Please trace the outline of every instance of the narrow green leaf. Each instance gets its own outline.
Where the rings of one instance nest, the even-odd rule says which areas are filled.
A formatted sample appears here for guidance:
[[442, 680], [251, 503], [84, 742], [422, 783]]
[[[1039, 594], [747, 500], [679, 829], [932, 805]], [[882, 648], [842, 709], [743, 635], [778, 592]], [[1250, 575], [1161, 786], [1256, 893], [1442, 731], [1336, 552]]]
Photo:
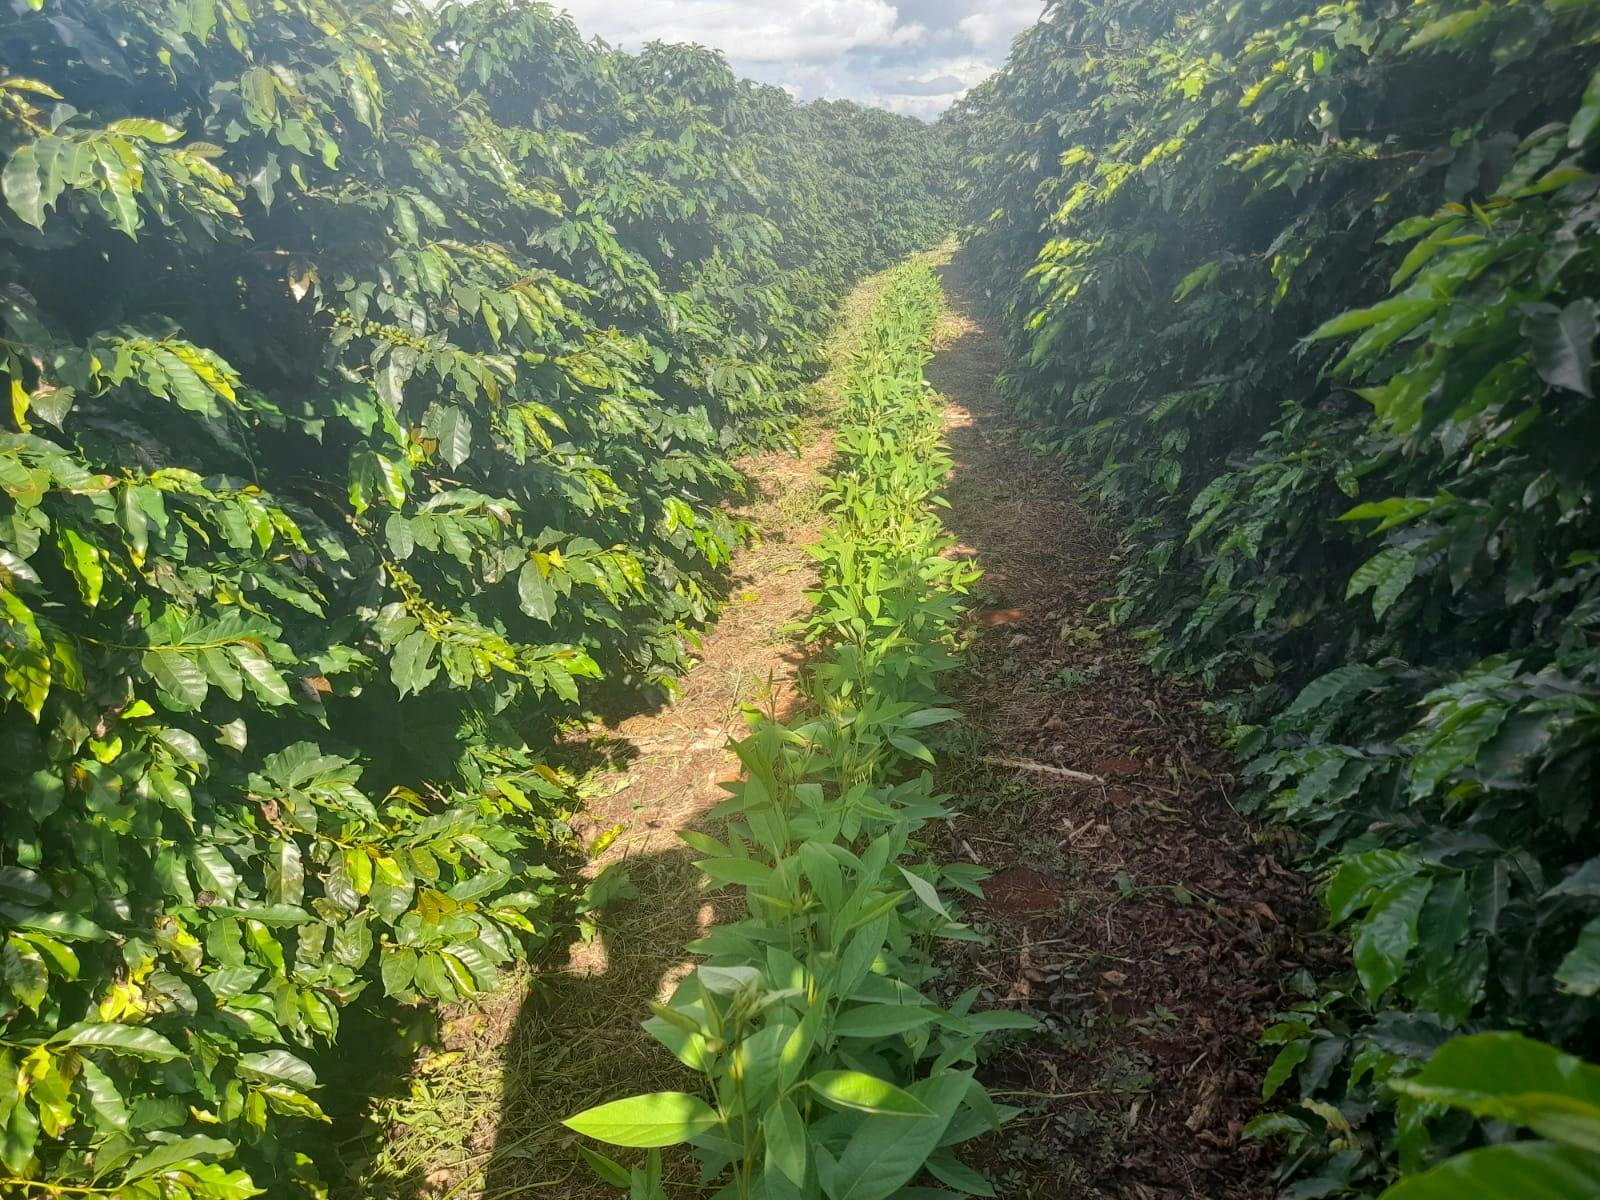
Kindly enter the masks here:
[[798, 1186], [804, 1183], [809, 1155], [806, 1129], [803, 1119], [792, 1101], [785, 1097], [777, 1102], [762, 1118], [762, 1131], [766, 1146], [766, 1168], [768, 1172], [777, 1172]]
[[914, 893], [927, 907], [948, 921], [952, 919], [945, 907], [934, 886], [921, 876], [903, 866], [898, 868]]
[[824, 1100], [836, 1107], [885, 1116], [908, 1117], [924, 1117], [934, 1115], [930, 1109], [910, 1093], [888, 1082], [863, 1072], [851, 1070], [830, 1070], [814, 1075], [806, 1081], [811, 1090]]
[[770, 883], [774, 876], [773, 868], [751, 859], [724, 858], [699, 860], [693, 864], [717, 883], [758, 887]]
[[890, 1037], [928, 1026], [934, 1021], [936, 1015], [930, 1010], [916, 1007], [885, 1004], [872, 1004], [853, 1007], [840, 1014], [834, 1024], [834, 1031], [839, 1037], [858, 1038], [875, 1038]]
[[616, 1161], [585, 1146], [579, 1145], [578, 1150], [580, 1155], [587, 1164], [604, 1183], [621, 1188], [629, 1188], [631, 1181], [631, 1172]]
[[678, 1092], [661, 1092], [636, 1096], [591, 1108], [563, 1121], [564, 1125], [578, 1133], [614, 1145], [643, 1148], [675, 1145], [714, 1128], [720, 1123], [717, 1113], [698, 1097]]

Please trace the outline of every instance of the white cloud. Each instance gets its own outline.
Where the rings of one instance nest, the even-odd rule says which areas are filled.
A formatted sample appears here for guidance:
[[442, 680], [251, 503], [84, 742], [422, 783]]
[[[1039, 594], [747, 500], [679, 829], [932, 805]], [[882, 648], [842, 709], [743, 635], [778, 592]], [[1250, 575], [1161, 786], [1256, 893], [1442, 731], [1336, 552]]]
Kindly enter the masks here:
[[984, 5], [982, 9], [961, 19], [957, 26], [967, 37], [975, 48], [1006, 50], [1016, 34], [1039, 19], [1042, 5], [1038, 0], [1011, 0], [1005, 3]]
[[1002, 65], [1013, 37], [1039, 17], [1044, 0], [622, 0], [552, 0], [571, 14], [583, 32], [632, 50], [651, 41], [698, 43], [724, 51], [737, 73], [782, 87], [800, 100], [843, 97], [930, 119]]
[[969, 55], [953, 58], [939, 59], [929, 63], [915, 75], [879, 84], [869, 98], [870, 102], [895, 112], [929, 119], [947, 108], [995, 70], [996, 64], [985, 58]]
[[932, 121], [958, 98], [959, 94], [941, 96], [921, 96], [899, 95], [877, 96], [870, 101], [873, 105], [901, 115], [915, 117], [925, 121]]
[[915, 46], [927, 35], [924, 24], [902, 21], [897, 7], [882, 0], [809, 0], [760, 8], [731, 0], [639, 0], [621, 5], [610, 0], [567, 0], [563, 5], [584, 31], [632, 48], [653, 40], [700, 43], [722, 49], [733, 61], [751, 63], [816, 62], [862, 50], [889, 50]]

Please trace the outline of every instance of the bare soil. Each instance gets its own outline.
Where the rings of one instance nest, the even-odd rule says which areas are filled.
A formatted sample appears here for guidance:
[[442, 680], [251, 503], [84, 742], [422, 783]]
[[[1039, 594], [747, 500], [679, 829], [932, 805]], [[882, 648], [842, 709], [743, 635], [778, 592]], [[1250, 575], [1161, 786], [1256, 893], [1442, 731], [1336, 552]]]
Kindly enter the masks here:
[[1275, 1151], [1239, 1138], [1256, 1111], [1266, 1057], [1255, 1041], [1308, 956], [1301, 931], [1315, 922], [1306, 881], [1282, 864], [1294, 855], [1282, 829], [1253, 827], [1233, 807], [1238, 786], [1213, 735], [1198, 691], [1150, 673], [1130, 637], [1106, 623], [1121, 551], [1117, 528], [1075, 485], [1062, 461], [1035, 452], [993, 383], [1006, 366], [1002, 345], [982, 327], [958, 259], [944, 274], [955, 319], [929, 377], [950, 402], [949, 436], [958, 465], [949, 485], [947, 524], [985, 572], [967, 669], [958, 690], [972, 745], [952, 758], [944, 782], [966, 814], [954, 827], [951, 852], [997, 871], [970, 915], [995, 944], [966, 949], [951, 964], [955, 988], [981, 983], [989, 999], [1035, 1015], [1045, 1028], [992, 1058], [982, 1073], [999, 1096], [1025, 1111], [981, 1151], [1001, 1196], [1237, 1200], [1271, 1196]]

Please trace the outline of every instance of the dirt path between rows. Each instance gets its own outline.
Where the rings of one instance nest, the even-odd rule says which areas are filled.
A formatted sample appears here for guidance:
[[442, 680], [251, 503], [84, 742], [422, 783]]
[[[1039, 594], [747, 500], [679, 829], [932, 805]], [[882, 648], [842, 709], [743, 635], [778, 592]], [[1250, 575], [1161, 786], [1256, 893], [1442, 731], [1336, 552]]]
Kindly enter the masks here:
[[1264, 1055], [1254, 1042], [1302, 963], [1302, 929], [1314, 925], [1304, 881], [1279, 864], [1291, 856], [1280, 831], [1251, 827], [1233, 809], [1237, 785], [1210, 737], [1198, 694], [1151, 675], [1130, 638], [1106, 625], [1120, 548], [1117, 531], [1073, 484], [1063, 463], [1028, 449], [1011, 406], [997, 397], [993, 380], [1006, 367], [1001, 345], [981, 326], [959, 260], [944, 273], [954, 317], [929, 379], [950, 401], [949, 437], [958, 465], [949, 485], [947, 525], [986, 572], [967, 671], [957, 689], [972, 744], [942, 781], [966, 815], [955, 827], [953, 852], [997, 871], [972, 917], [996, 942], [967, 952], [954, 964], [957, 988], [973, 983], [1041, 1020], [1045, 1030], [993, 1058], [982, 1073], [1001, 1099], [1026, 1109], [982, 1154], [1001, 1197], [1249, 1200], [1270, 1195], [1274, 1150], [1239, 1140], [1245, 1122], [1258, 1110]]
[[[978, 983], [990, 1004], [1008, 1004], [1036, 1016], [1044, 1029], [995, 1053], [982, 1070], [996, 1097], [1025, 1111], [968, 1157], [987, 1170], [1003, 1199], [1258, 1200], [1271, 1195], [1272, 1150], [1239, 1139], [1257, 1104], [1264, 1057], [1254, 1041], [1304, 961], [1303, 930], [1316, 924], [1303, 881], [1278, 863], [1290, 854], [1280, 832], [1251, 828], [1232, 808], [1236, 785], [1208, 733], [1199, 695], [1150, 674], [1129, 638], [1105, 625], [1120, 551], [1116, 531], [1074, 487], [1062, 463], [1033, 452], [993, 380], [1006, 364], [998, 342], [978, 324], [958, 261], [944, 273], [951, 306], [928, 377], [949, 400], [949, 435], [956, 462], [945, 522], [983, 569], [969, 660], [956, 689], [966, 742], [943, 760], [942, 783], [962, 811], [944, 852], [996, 871], [970, 917], [995, 943], [961, 948], [945, 982], [952, 992]], [[683, 946], [726, 913], [718, 912], [677, 833], [698, 827], [739, 768], [726, 743], [743, 731], [746, 705], [789, 716], [803, 650], [785, 628], [804, 611], [814, 572], [804, 547], [821, 531], [819, 502], [832, 446], [824, 417], [805, 431], [801, 455], [767, 455], [746, 464], [756, 496], [742, 514], [763, 536], [735, 560], [730, 603], [673, 703], [573, 739], [573, 761], [605, 764], [588, 776], [587, 837], [610, 839], [595, 868], [620, 862], [638, 896], [605, 912], [592, 941], [575, 943], [561, 962], [523, 971], [499, 994], [449, 1014], [440, 1052], [419, 1063], [410, 1091], [380, 1114], [384, 1146], [367, 1191], [413, 1200], [608, 1200], [616, 1194], [576, 1160], [561, 1118], [595, 1103], [643, 1091], [696, 1089], [698, 1082], [638, 1026], [642, 1014], [690, 968]], [[838, 345], [848, 345], [878, 296], [871, 280], [848, 303]], [[686, 1154], [668, 1157], [668, 1194], [701, 1194]], [[838, 372], [821, 389], [837, 398]]]

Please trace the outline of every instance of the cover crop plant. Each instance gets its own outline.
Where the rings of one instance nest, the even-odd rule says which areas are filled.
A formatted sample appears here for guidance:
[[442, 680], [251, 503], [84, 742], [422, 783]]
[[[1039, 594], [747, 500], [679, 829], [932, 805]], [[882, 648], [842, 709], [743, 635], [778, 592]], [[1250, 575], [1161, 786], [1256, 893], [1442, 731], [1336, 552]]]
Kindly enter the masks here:
[[[944, 1008], [925, 990], [935, 974], [929, 950], [938, 938], [976, 938], [939, 890], [946, 885], [977, 894], [982, 868], [928, 862], [922, 832], [929, 822], [950, 818], [948, 798], [935, 793], [925, 732], [956, 717], [939, 688], [940, 676], [957, 664], [951, 645], [975, 567], [947, 554], [952, 544], [937, 515], [938, 492], [951, 465], [942, 440], [941, 406], [922, 377], [942, 293], [930, 268], [917, 261], [899, 270], [886, 289], [848, 377], [838, 443], [841, 462], [827, 502], [833, 524], [816, 550], [822, 577], [806, 632], [827, 651], [807, 674], [808, 712], [787, 726], [763, 718], [736, 748], [746, 773], [712, 815], [728, 820], [726, 840], [684, 833], [712, 884], [739, 887], [750, 916], [714, 929], [688, 949], [706, 957], [646, 1025], [680, 1060], [706, 1076], [706, 1094], [658, 1093], [626, 1098], [577, 1114], [566, 1123], [579, 1132], [616, 1145], [653, 1148], [689, 1142], [720, 1196], [742, 1200], [880, 1200], [923, 1194], [910, 1185], [922, 1170], [956, 1192], [990, 1196], [988, 1181], [957, 1158], [953, 1148], [1007, 1119], [971, 1071], [984, 1035], [1033, 1024], [1018, 1013], [974, 1011], [976, 988]], [[597, 1171], [641, 1200], [662, 1198], [658, 1149], [630, 1172], [608, 1157], [585, 1151]]]
[[741, 82], [708, 50], [657, 45], [631, 56], [583, 40], [572, 23], [541, 4], [352, 4], [329, 0], [0, 0], [0, 629], [0, 1193], [214, 1198], [321, 1193], [311, 1133], [326, 1117], [318, 1073], [352, 1014], [387, 1030], [397, 1006], [469, 997], [495, 985], [499, 966], [546, 943], [579, 902], [568, 782], [540, 758], [555, 724], [581, 713], [599, 685], [664, 685], [685, 663], [685, 639], [715, 608], [718, 573], [742, 533], [718, 506], [739, 484], [736, 453], [780, 438], [841, 286], [940, 235], [939, 148], [920, 123], [842, 105], [802, 109], [778, 91]]

